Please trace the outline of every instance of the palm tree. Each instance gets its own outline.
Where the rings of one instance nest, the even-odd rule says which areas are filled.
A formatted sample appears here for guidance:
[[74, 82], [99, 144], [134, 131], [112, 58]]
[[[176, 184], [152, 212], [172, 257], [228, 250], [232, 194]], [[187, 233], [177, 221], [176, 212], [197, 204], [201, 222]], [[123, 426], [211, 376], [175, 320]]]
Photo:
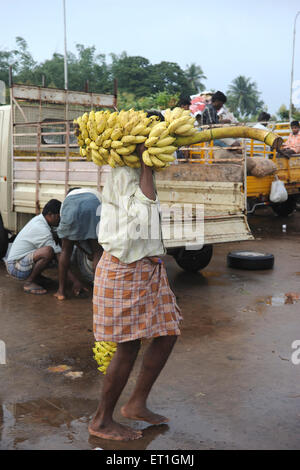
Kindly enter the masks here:
[[256, 114], [262, 107], [265, 103], [259, 98], [260, 93], [257, 89], [257, 85], [255, 82], [251, 82], [251, 79], [244, 76], [239, 76], [233, 80], [230, 85], [227, 92], [228, 104], [229, 109], [233, 112], [239, 117], [243, 119]]
[[186, 67], [185, 74], [185, 75], [191, 87], [195, 92], [196, 93], [204, 90], [205, 88], [204, 84], [200, 81], [205, 79], [207, 78], [204, 74], [202, 68], [194, 63], [190, 64], [192, 65]]

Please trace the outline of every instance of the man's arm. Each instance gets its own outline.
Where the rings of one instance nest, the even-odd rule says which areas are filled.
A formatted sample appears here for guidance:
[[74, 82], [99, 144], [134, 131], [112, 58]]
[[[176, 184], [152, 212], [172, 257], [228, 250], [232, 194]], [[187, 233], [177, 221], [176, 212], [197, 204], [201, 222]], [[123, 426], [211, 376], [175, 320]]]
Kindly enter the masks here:
[[154, 201], [156, 200], [156, 195], [154, 185], [152, 172], [152, 168], [144, 164], [142, 157], [142, 154], [145, 149], [144, 145], [142, 144], [141, 144], [137, 146], [137, 152], [141, 162], [141, 167], [140, 186], [141, 190], [146, 197]]

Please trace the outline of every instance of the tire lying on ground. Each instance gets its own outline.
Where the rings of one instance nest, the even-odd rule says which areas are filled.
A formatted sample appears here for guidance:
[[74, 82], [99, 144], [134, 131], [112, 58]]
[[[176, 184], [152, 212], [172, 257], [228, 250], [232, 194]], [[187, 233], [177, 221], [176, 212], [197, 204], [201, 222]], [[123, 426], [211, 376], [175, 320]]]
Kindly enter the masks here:
[[232, 251], [227, 256], [227, 263], [228, 267], [233, 268], [240, 269], [253, 270], [257, 270], [272, 269], [274, 265], [274, 255], [267, 253], [263, 253], [251, 251]]

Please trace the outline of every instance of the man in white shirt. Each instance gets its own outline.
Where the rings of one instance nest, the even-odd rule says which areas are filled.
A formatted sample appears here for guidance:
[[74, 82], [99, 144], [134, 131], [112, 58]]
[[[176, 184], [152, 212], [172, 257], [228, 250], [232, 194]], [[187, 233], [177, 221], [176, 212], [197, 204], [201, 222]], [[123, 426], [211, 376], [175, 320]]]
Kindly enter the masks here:
[[24, 280], [24, 292], [39, 295], [48, 293], [45, 289], [37, 283], [41, 277], [41, 273], [48, 267], [54, 256], [61, 252], [60, 246], [55, 242], [50, 228], [58, 226], [60, 218], [59, 214], [60, 210], [61, 202], [55, 199], [51, 199], [45, 206], [41, 214], [35, 217], [29, 222], [25, 226], [19, 233], [15, 239], [10, 250], [6, 263], [7, 270], [10, 275], [20, 280]]
[[117, 343], [117, 350], [106, 372], [104, 380], [101, 400], [95, 416], [89, 426], [90, 434], [101, 438], [125, 441], [142, 438], [142, 433], [114, 421], [113, 414], [117, 402], [127, 382], [137, 356], [142, 338], [150, 338], [151, 341], [144, 354], [141, 370], [132, 394], [128, 401], [121, 409], [122, 415], [129, 419], [145, 421], [153, 425], [157, 425], [168, 422], [168, 418], [150, 411], [147, 407], [147, 399], [153, 385], [165, 364], [180, 333], [179, 324], [182, 318], [173, 293], [170, 288], [163, 261], [158, 257], [165, 253], [162, 237], [159, 204], [152, 169], [144, 164], [142, 159], [143, 145], [138, 145], [136, 151], [141, 161], [141, 169], [124, 167], [113, 169], [106, 182], [102, 195], [102, 208], [99, 235], [99, 240], [104, 250], [95, 272], [93, 301], [94, 319], [94, 333], [96, 341], [109, 341]]

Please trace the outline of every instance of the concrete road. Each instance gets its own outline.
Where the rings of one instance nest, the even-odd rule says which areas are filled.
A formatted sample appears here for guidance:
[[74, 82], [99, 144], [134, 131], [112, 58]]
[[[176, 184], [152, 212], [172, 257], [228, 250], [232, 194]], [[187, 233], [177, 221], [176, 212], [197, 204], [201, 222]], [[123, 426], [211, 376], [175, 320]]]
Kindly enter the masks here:
[[[199, 274], [187, 274], [180, 269], [172, 258], [165, 257], [170, 281], [184, 316], [181, 335], [169, 360], [150, 396], [149, 405], [152, 409], [169, 417], [169, 425], [150, 426], [145, 423], [132, 422], [134, 428], [143, 429], [144, 437], [137, 441], [122, 443], [89, 437], [87, 429], [89, 421], [97, 406], [102, 377], [98, 371], [91, 350], [93, 343], [91, 298], [86, 300], [74, 299], [61, 303], [53, 297], [55, 285], [46, 296], [34, 296], [23, 293], [22, 284], [9, 278], [2, 263], [0, 270], [0, 339], [6, 343], [7, 364], [0, 366], [0, 449], [92, 449], [96, 447], [109, 449], [300, 449], [300, 366], [292, 363], [292, 343], [300, 338], [300, 303], [284, 304], [284, 294], [291, 291], [300, 293], [300, 212], [286, 219], [275, 217], [269, 208], [258, 213], [250, 219], [256, 241], [216, 246], [211, 264]], [[226, 265], [226, 256], [229, 251], [239, 248], [271, 252], [275, 255], [275, 269], [266, 271], [246, 271], [229, 269]], [[119, 409], [133, 388], [140, 365], [141, 352], [132, 376], [118, 404], [115, 418], [126, 424], [130, 422], [120, 416]], [[51, 367], [66, 366], [62, 372], [55, 372]], [[282, 232], [282, 224], [287, 224], [287, 233]], [[55, 279], [55, 269], [47, 273]]]

